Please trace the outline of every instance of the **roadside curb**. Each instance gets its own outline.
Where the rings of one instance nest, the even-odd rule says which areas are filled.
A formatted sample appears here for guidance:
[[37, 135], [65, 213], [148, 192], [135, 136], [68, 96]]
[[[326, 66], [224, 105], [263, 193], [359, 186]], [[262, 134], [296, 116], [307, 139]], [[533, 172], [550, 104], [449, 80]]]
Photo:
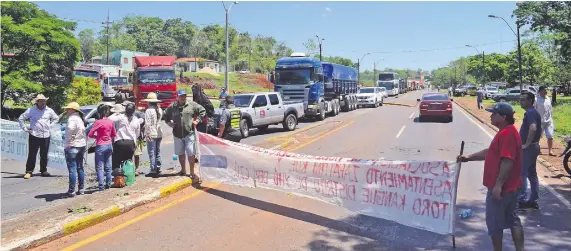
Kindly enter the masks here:
[[[567, 183], [571, 183], [571, 178], [567, 177], [566, 175], [562, 173], [549, 162], [544, 159], [538, 156], [537, 161], [537, 162], [541, 164], [543, 166], [548, 170], [556, 177]], [[499, 130], [488, 122], [481, 119], [477, 116], [471, 111], [461, 104], [455, 101], [452, 101], [461, 108], [479, 121], [483, 124], [487, 126], [496, 132]]]
[[3, 244], [1, 250], [26, 250], [49, 242], [77, 232], [125, 213], [137, 207], [159, 200], [192, 185], [192, 180], [185, 177], [183, 180], [176, 182], [151, 193], [133, 199], [128, 201], [121, 202], [117, 202], [113, 205], [104, 209], [92, 212], [77, 219], [71, 219], [57, 225], [55, 227], [44, 230], [37, 234], [28, 237], [24, 239], [14, 241], [5, 245]]

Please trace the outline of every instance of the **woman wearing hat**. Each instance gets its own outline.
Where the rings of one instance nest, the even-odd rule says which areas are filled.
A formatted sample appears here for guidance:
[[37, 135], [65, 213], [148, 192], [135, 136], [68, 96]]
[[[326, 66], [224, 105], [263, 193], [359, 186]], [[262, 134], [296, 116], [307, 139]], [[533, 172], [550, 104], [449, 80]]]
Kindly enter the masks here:
[[84, 119], [84, 115], [80, 110], [79, 104], [75, 102], [71, 102], [67, 106], [63, 107], [68, 115], [68, 120], [65, 131], [64, 145], [65, 147], [65, 156], [69, 174], [69, 188], [67, 194], [70, 198], [75, 196], [75, 192], [76, 180], [78, 184], [78, 195], [84, 195], [84, 156], [86, 149], [86, 126], [87, 124]]
[[95, 156], [95, 163], [99, 187], [99, 191], [103, 191], [112, 186], [111, 163], [111, 158], [113, 151], [112, 144], [113, 140], [116, 136], [116, 131], [114, 123], [108, 117], [110, 114], [110, 106], [106, 104], [102, 104], [97, 109], [100, 119], [95, 122], [89, 132], [88, 137], [96, 139]]
[[162, 138], [162, 129], [160, 123], [163, 115], [163, 111], [158, 104], [163, 101], [157, 99], [157, 95], [151, 92], [143, 102], [148, 102], [148, 107], [145, 113], [145, 117], [144, 136], [147, 142], [147, 150], [149, 155], [150, 165], [151, 170], [150, 173], [151, 176], [158, 175], [160, 172], [161, 164], [160, 145]]

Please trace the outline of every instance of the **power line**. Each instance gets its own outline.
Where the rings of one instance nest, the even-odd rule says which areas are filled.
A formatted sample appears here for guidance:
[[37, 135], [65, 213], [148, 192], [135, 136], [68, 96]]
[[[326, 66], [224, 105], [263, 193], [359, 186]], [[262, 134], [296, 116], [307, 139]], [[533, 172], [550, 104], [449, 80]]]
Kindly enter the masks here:
[[[401, 53], [407, 53], [424, 52], [428, 52], [439, 51], [457, 49], [464, 49], [467, 47], [464, 45], [460, 46], [452, 47], [447, 47], [431, 49], [411, 50], [391, 51], [387, 51], [369, 52], [372, 54], [382, 54]], [[497, 44], [509, 42], [514, 42], [517, 40], [507, 40], [505, 41], [493, 42], [481, 44], [473, 45], [476, 46], [483, 46]], [[344, 50], [337, 50], [335, 51], [342, 52], [351, 52], [358, 53], [363, 51], [358, 51], [352, 50], [354, 51]]]

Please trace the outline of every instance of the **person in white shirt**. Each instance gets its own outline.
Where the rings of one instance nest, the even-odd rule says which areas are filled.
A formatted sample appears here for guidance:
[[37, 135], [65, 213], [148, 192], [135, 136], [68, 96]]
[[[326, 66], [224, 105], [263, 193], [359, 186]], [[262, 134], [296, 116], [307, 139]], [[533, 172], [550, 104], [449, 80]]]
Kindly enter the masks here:
[[147, 150], [149, 157], [151, 170], [149, 175], [154, 176], [160, 174], [160, 170], [162, 162], [161, 157], [160, 150], [160, 146], [162, 138], [162, 129], [160, 123], [163, 115], [163, 111], [158, 104], [163, 101], [157, 99], [157, 95], [152, 92], [148, 94], [147, 99], [141, 100], [148, 103], [148, 107], [145, 112], [144, 135], [145, 141], [146, 139]]
[[117, 131], [117, 135], [114, 140], [113, 146], [112, 163], [112, 169], [115, 170], [120, 167], [123, 162], [128, 160], [132, 160], [135, 150], [135, 143], [140, 134], [140, 124], [143, 122], [134, 116], [135, 108], [135, 104], [131, 103], [125, 107], [120, 104], [116, 104], [111, 110], [114, 114], [108, 117], [116, 124]]
[[542, 119], [542, 123], [541, 127], [545, 133], [547, 139], [549, 155], [555, 156], [552, 150], [553, 145], [554, 131], [554, 125], [552, 117], [553, 108], [552, 105], [551, 100], [547, 95], [546, 87], [542, 85], [539, 89], [539, 94], [536, 98], [534, 105], [535, 108], [539, 113]]
[[79, 104], [75, 102], [71, 102], [67, 106], [63, 107], [68, 115], [68, 119], [65, 131], [64, 144], [65, 148], [64, 152], [69, 173], [69, 188], [67, 194], [68, 197], [75, 197], [75, 193], [76, 180], [78, 184], [78, 195], [84, 195], [84, 156], [86, 149], [86, 126], [87, 124], [84, 119], [84, 114], [81, 112]]

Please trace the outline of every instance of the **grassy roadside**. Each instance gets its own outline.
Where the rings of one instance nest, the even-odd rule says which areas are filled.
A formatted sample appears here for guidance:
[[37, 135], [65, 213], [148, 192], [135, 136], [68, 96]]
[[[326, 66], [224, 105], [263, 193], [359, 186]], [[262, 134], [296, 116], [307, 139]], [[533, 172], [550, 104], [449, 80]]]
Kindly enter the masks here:
[[[262, 82], [263, 77], [253, 75], [239, 74], [229, 73], [229, 86], [230, 92], [243, 93], [260, 92], [271, 91], [274, 89], [267, 86], [266, 87], [267, 83]], [[212, 97], [218, 97], [220, 92], [220, 88], [224, 86], [224, 81], [225, 77], [224, 74], [214, 75], [207, 73], [184, 72], [182, 77], [188, 77], [196, 79], [197, 82], [210, 84], [214, 84], [216, 87], [216, 89], [204, 89], [207, 96]], [[184, 89], [188, 92], [192, 91], [191, 90], [191, 86], [187, 84], [181, 84], [178, 89]]]

